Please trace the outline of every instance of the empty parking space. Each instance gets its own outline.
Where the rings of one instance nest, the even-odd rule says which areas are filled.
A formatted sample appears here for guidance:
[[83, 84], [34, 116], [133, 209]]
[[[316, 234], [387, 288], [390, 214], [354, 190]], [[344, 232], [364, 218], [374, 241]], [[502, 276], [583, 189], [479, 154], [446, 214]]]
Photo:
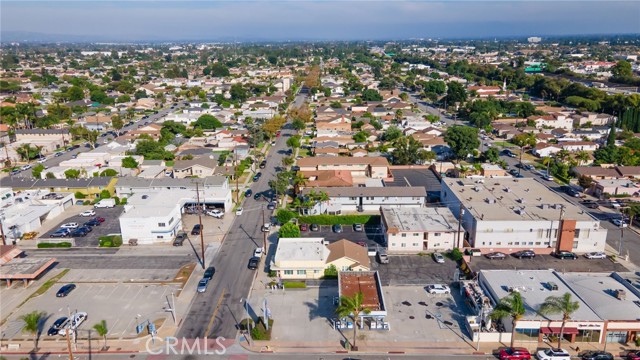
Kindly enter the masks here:
[[379, 225], [373, 226], [364, 226], [364, 231], [355, 231], [352, 225], [342, 225], [342, 232], [334, 232], [331, 225], [319, 225], [319, 231], [301, 231], [301, 237], [321, 237], [330, 242], [334, 242], [343, 239], [347, 239], [356, 243], [363, 242], [370, 246], [375, 247], [376, 245], [380, 246], [384, 246], [384, 238]]
[[83, 237], [74, 237], [76, 246], [83, 247], [97, 247], [99, 244], [99, 237], [111, 234], [120, 234], [120, 226], [118, 218], [124, 209], [122, 206], [117, 206], [113, 208], [101, 208], [95, 209], [88, 207], [82, 210], [94, 210], [96, 214], [95, 216], [85, 217], [78, 215], [68, 217], [61, 221], [49, 231], [42, 235], [42, 239], [45, 240], [54, 232], [59, 229], [61, 225], [68, 223], [78, 223], [80, 226], [95, 217], [101, 217], [106, 220], [98, 226], [94, 226], [92, 231]]
[[519, 259], [509, 256], [502, 260], [490, 260], [483, 256], [471, 257], [470, 264], [473, 271], [503, 269], [530, 270], [539, 270], [554, 269], [558, 271], [594, 272], [629, 271], [620, 264], [612, 262], [610, 259], [587, 259], [583, 257], [579, 257], [575, 260], [568, 259], [562, 260], [549, 255], [537, 255], [532, 259]]
[[445, 259], [445, 264], [436, 263], [431, 256], [427, 255], [389, 255], [389, 264], [379, 264], [373, 257], [371, 258], [372, 270], [378, 271], [383, 285], [425, 285], [437, 283], [442, 283], [447, 284], [453, 281], [456, 270], [456, 263], [449, 259]]

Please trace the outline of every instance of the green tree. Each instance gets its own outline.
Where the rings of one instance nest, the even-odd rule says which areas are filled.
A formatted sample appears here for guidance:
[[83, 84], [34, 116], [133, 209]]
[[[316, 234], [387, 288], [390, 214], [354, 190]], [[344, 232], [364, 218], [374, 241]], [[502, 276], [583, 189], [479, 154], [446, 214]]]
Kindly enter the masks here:
[[529, 133], [522, 133], [514, 136], [511, 141], [515, 145], [520, 147], [520, 157], [519, 161], [522, 166], [522, 156], [525, 147], [530, 147], [535, 146], [536, 142], [536, 139], [535, 134]]
[[279, 238], [299, 238], [300, 236], [300, 230], [298, 226], [294, 223], [288, 222], [281, 226], [280, 230], [279, 231]]
[[496, 163], [500, 159], [499, 155], [499, 151], [498, 149], [494, 147], [490, 147], [490, 148], [486, 150], [483, 154], [484, 161], [488, 161], [492, 163]]
[[616, 65], [611, 68], [611, 72], [613, 76], [613, 78], [618, 79], [631, 78], [633, 75], [633, 71], [632, 67], [630, 63], [624, 60], [619, 60]]
[[213, 115], [207, 114], [202, 114], [193, 125], [195, 129], [195, 127], [199, 127], [202, 129], [212, 129], [214, 130], [222, 127], [222, 123], [215, 117]]
[[118, 173], [116, 170], [112, 169], [107, 169], [98, 174], [101, 177], [113, 177], [118, 175]]
[[385, 131], [382, 136], [382, 140], [385, 141], [393, 141], [403, 136], [402, 130], [395, 126], [389, 126]]
[[477, 149], [480, 144], [478, 137], [478, 129], [467, 126], [453, 126], [449, 128], [444, 137], [445, 142], [448, 144], [458, 159], [464, 159], [475, 150]]
[[462, 103], [466, 101], [467, 97], [466, 91], [463, 85], [455, 81], [449, 81], [447, 88], [447, 92], [446, 99], [448, 104], [452, 105], [456, 102]]
[[121, 117], [121, 116], [116, 114], [111, 117], [111, 126], [116, 130], [118, 134], [120, 134], [120, 130], [124, 127], [124, 122]]
[[81, 87], [77, 86], [72, 86], [67, 89], [66, 94], [67, 98], [71, 101], [78, 101], [84, 99], [85, 96], [84, 91]]
[[35, 178], [39, 179], [41, 178], [41, 174], [45, 169], [44, 165], [42, 164], [38, 164], [34, 166], [32, 170], [32, 176]]
[[39, 311], [33, 311], [18, 317], [23, 323], [22, 331], [31, 334], [34, 338], [34, 348], [37, 349], [39, 334], [45, 321], [47, 317], [47, 313]]
[[368, 134], [366, 132], [362, 131], [360, 131], [353, 136], [353, 140], [358, 143], [362, 143], [367, 141]]
[[80, 172], [79, 170], [75, 169], [67, 169], [64, 173], [66, 178], [69, 179], [75, 179], [79, 178]]
[[561, 296], [551, 296], [547, 297], [540, 307], [538, 312], [543, 315], [558, 314], [562, 314], [562, 323], [558, 339], [558, 348], [561, 348], [561, 344], [563, 337], [566, 323], [574, 312], [578, 310], [580, 305], [578, 301], [573, 301], [571, 293], [567, 292]]
[[348, 317], [352, 319], [353, 323], [353, 331], [354, 329], [352, 348], [357, 349], [356, 343], [358, 323], [361, 321], [360, 316], [362, 314], [368, 314], [372, 311], [364, 305], [363, 297], [364, 297], [363, 293], [359, 291], [352, 296], [340, 296], [339, 304], [335, 312], [340, 318], [344, 318]]
[[514, 347], [517, 323], [524, 315], [526, 311], [523, 299], [519, 292], [514, 292], [509, 295], [501, 299], [489, 316], [493, 320], [498, 320], [509, 317], [511, 318], [512, 330], [510, 347]]
[[104, 342], [103, 349], [106, 349], [107, 343], [107, 339], [108, 329], [106, 320], [101, 320], [98, 324], [94, 324], [93, 328], [98, 334], [98, 335], [103, 337]]
[[241, 84], [237, 83], [232, 85], [229, 92], [231, 96], [231, 99], [235, 101], [243, 102], [249, 97], [247, 92], [245, 88]]
[[295, 218], [297, 215], [295, 212], [284, 209], [278, 209], [276, 214], [276, 218], [280, 224], [284, 224], [288, 223], [291, 219]]
[[292, 123], [293, 128], [298, 131], [303, 130], [306, 128], [305, 122], [300, 119], [294, 119]]
[[131, 156], [129, 156], [122, 159], [122, 166], [125, 168], [133, 169], [138, 167], [139, 165], [137, 161]]
[[425, 150], [420, 142], [410, 136], [406, 137], [401, 137], [394, 142], [394, 149], [392, 153], [392, 163], [395, 165], [408, 165], [421, 164], [428, 161], [434, 160], [436, 156], [434, 152]]
[[223, 64], [218, 62], [213, 64], [210, 67], [206, 68], [204, 74], [206, 75], [210, 75], [213, 77], [223, 77], [228, 76], [230, 75], [229, 68]]
[[383, 100], [382, 96], [379, 93], [379, 92], [373, 89], [367, 89], [362, 92], [362, 100], [365, 101], [369, 102], [374, 101], [374, 102], [381, 101]]
[[630, 205], [623, 210], [629, 217], [629, 226], [633, 228], [633, 221], [635, 217], [639, 214], [640, 214], [640, 205], [635, 204], [631, 203]]
[[301, 138], [299, 135], [295, 135], [288, 138], [286, 142], [286, 145], [294, 149], [300, 148], [301, 144], [300, 142]]

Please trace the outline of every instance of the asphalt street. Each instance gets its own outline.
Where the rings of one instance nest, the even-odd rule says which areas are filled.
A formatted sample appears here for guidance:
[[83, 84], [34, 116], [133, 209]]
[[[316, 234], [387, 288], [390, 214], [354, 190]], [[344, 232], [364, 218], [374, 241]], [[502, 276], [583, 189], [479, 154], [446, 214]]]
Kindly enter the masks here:
[[[108, 360], [128, 358], [134, 359], [145, 360], [159, 359], [166, 360], [230, 360], [234, 359], [239, 360], [390, 360], [409, 359], [434, 360], [445, 359], [468, 360], [481, 360], [496, 359], [496, 357], [491, 355], [459, 355], [437, 354], [391, 354], [387, 355], [343, 354], [311, 354], [302, 352], [297, 354], [293, 353], [262, 353], [215, 355], [175, 355], [171, 354], [167, 355], [154, 355], [139, 353], [133, 354], [129, 356], [122, 354], [94, 354], [90, 355], [84, 354], [75, 355], [73, 359], [80, 360]], [[44, 360], [60, 359], [60, 354], [37, 354], [33, 359]], [[5, 354], [6, 360], [15, 360], [24, 358], [24, 355], [18, 355], [14, 356]]]
[[[245, 315], [244, 304], [257, 270], [250, 270], [247, 266], [255, 248], [263, 246], [263, 233], [261, 229], [265, 212], [266, 202], [253, 200], [253, 196], [245, 199], [243, 204], [244, 212], [234, 220], [217, 255], [209, 265], [216, 267], [216, 274], [205, 292], [194, 297], [187, 314], [181, 324], [177, 336], [189, 338], [204, 337], [212, 338], [220, 336], [231, 339], [235, 338], [237, 330], [236, 326]], [[268, 180], [275, 179], [276, 167], [281, 166], [282, 152], [286, 147], [286, 139], [296, 132], [287, 124], [266, 158], [267, 166], [260, 171], [264, 174], [259, 181], [251, 183], [251, 188], [254, 194], [268, 189]], [[304, 100], [304, 96], [298, 95], [294, 101], [294, 106], [300, 106]], [[263, 268], [262, 264], [259, 269]]]

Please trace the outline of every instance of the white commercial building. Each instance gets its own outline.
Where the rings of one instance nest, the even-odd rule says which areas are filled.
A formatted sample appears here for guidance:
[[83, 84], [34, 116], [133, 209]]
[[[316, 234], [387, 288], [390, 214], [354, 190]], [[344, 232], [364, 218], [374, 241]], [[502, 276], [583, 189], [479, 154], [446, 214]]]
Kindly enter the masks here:
[[312, 191], [317, 194], [323, 192], [329, 196], [329, 200], [324, 202], [319, 202], [309, 209], [303, 209], [308, 215], [329, 214], [339, 214], [358, 211], [365, 212], [379, 211], [381, 206], [398, 208], [421, 207], [425, 205], [427, 195], [424, 187], [395, 187], [373, 186], [371, 187], [325, 187], [305, 188], [302, 192], [303, 195], [309, 195]]
[[484, 251], [505, 251], [509, 252], [528, 249], [541, 253], [549, 253], [556, 250], [572, 251], [582, 253], [604, 250], [607, 230], [600, 226], [600, 221], [594, 218], [588, 213], [538, 182], [534, 179], [492, 179], [483, 181], [471, 179], [457, 179], [445, 178], [442, 183], [441, 200], [455, 215], [462, 214], [461, 220], [469, 245]]
[[382, 207], [381, 211], [382, 219], [382, 230], [389, 253], [413, 253], [451, 250], [455, 247], [458, 239], [458, 221], [450, 209], [445, 207], [435, 208], [394, 208]]

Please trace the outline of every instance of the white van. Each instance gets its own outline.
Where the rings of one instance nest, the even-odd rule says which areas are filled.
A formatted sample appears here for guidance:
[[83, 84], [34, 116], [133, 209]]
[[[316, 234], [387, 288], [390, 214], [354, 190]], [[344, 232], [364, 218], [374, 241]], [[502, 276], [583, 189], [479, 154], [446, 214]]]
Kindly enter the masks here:
[[115, 204], [115, 199], [103, 199], [94, 205], [95, 208], [111, 208], [115, 207], [116, 203]]

